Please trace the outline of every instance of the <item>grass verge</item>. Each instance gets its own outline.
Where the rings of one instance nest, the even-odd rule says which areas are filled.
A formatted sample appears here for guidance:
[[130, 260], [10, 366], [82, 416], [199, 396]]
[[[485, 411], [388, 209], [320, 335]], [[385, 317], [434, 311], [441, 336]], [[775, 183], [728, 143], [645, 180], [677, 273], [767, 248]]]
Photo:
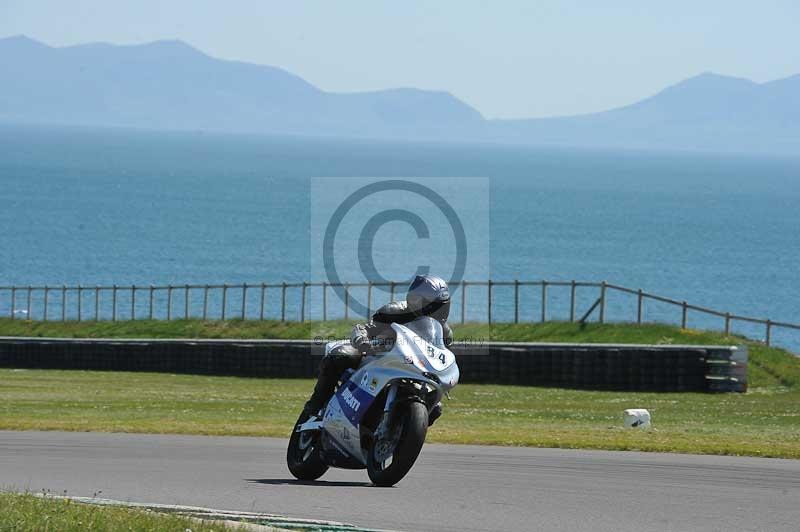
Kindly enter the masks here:
[[[750, 392], [743, 394], [605, 392], [493, 385], [460, 385], [453, 391], [453, 400], [445, 403], [445, 414], [429, 432], [429, 441], [437, 442], [723, 454], [800, 458], [800, 359], [785, 351], [750, 342]], [[0, 429], [100, 431], [273, 436], [285, 437], [314, 383], [311, 379], [282, 380], [162, 374], [0, 369]], [[135, 322], [64, 324], [19, 322], [12, 324], [18, 334], [36, 336], [30, 331], [47, 332], [46, 336], [211, 337], [260, 337], [307, 338], [317, 335], [343, 336], [349, 330], [349, 323], [278, 324], [274, 322]], [[457, 336], [523, 341], [725, 344], [746, 343], [745, 339], [660, 325], [592, 324], [583, 329], [571, 324], [551, 323], [536, 325], [467, 325], [456, 328]], [[648, 408], [654, 416], [654, 428], [647, 431], [622, 429], [621, 415], [624, 408]], [[7, 321], [0, 324], [0, 334], [11, 334]]]
[[184, 532], [188, 530], [199, 532], [244, 530], [240, 527], [234, 528], [228, 527], [221, 523], [211, 523], [185, 517], [123, 507], [99, 506], [77, 503], [67, 499], [59, 499], [40, 497], [29, 494], [0, 493], [0, 531], [27, 531], [31, 530], [69, 532], [124, 530], [137, 530], [157, 532]]
[[[272, 320], [259, 321], [249, 320], [204, 321], [193, 319], [188, 320], [84, 321], [48, 322], [0, 318], [0, 336], [54, 337], [59, 338], [139, 338], [278, 339], [349, 338], [353, 321], [334, 321], [284, 322]], [[687, 344], [747, 344], [757, 349], [764, 345], [736, 335], [726, 335], [719, 332], [680, 328], [665, 324], [589, 323], [584, 326], [574, 323], [553, 321], [544, 323], [498, 324], [470, 323], [453, 325], [456, 339], [479, 339], [489, 341], [598, 343]], [[766, 351], [786, 352], [780, 349], [766, 349]]]

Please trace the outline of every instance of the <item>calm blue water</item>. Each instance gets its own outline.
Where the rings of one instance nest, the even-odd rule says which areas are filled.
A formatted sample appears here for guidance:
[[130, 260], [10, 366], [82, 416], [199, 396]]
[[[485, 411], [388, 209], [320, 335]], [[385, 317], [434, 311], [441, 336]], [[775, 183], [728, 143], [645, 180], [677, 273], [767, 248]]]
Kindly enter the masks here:
[[[480, 213], [489, 224], [487, 268], [494, 279], [606, 280], [721, 310], [800, 323], [800, 159], [767, 159], [706, 155], [353, 142], [148, 132], [55, 130], [2, 127], [0, 137], [0, 285], [80, 284], [221, 283], [300, 281], [311, 276], [311, 232], [310, 178], [320, 176], [477, 176], [490, 178], [490, 213]], [[631, 319], [635, 303], [612, 295], [609, 318]], [[539, 318], [538, 291], [523, 290], [523, 320]], [[680, 311], [648, 304], [649, 316], [671, 321], [679, 319]], [[498, 318], [510, 318], [510, 290], [498, 289]], [[551, 312], [564, 317], [566, 298], [552, 289]], [[404, 262], [386, 253], [378, 259], [404, 273]], [[0, 293], [0, 315], [9, 312], [8, 293]], [[588, 292], [580, 296], [579, 313], [596, 297]], [[482, 290], [471, 296], [476, 304], [484, 297]], [[714, 323], [690, 316], [695, 325]], [[761, 330], [740, 329], [757, 337]]]

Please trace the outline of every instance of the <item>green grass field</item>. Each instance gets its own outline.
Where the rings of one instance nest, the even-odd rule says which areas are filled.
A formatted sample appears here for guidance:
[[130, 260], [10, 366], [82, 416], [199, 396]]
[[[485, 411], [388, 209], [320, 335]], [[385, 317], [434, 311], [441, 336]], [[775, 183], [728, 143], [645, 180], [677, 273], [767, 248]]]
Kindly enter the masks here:
[[27, 494], [0, 493], [0, 531], [48, 531], [71, 532], [124, 530], [162, 532], [203, 532], [244, 530], [243, 526], [232, 528], [222, 524], [131, 508], [89, 505], [62, 499], [45, 498]]
[[[352, 322], [342, 321], [316, 322], [245, 321], [240, 320], [218, 321], [185, 320], [163, 321], [129, 321], [69, 322], [13, 320], [0, 317], [0, 336], [58, 337], [77, 338], [168, 338], [253, 339], [264, 338], [287, 339], [312, 339], [316, 337], [349, 338]], [[684, 329], [662, 324], [635, 325], [622, 323], [590, 323], [583, 327], [574, 323], [556, 322], [515, 324], [501, 323], [491, 325], [479, 323], [453, 324], [456, 339], [473, 338], [502, 341], [616, 343], [638, 343], [661, 344], [665, 343], [714, 344], [727, 345], [745, 343], [760, 345], [738, 336], [727, 336], [716, 332]]]
[[[429, 432], [429, 441], [439, 442], [727, 454], [800, 458], [800, 359], [785, 351], [750, 342], [750, 391], [745, 394], [725, 394], [605, 392], [494, 385], [459, 385], [444, 406], [444, 415]], [[235, 435], [286, 436], [313, 384], [312, 379], [284, 380], [161, 374], [4, 369], [0, 371], [0, 429], [106, 431]], [[0, 322], [0, 334], [111, 337], [262, 337], [305, 338], [321, 335], [343, 336], [350, 327], [347, 323], [317, 324], [163, 322], [48, 324]], [[540, 325], [469, 325], [456, 328], [456, 336], [529, 341], [725, 344], [745, 343], [744, 339], [659, 325], [588, 325], [584, 330], [573, 324], [551, 323]], [[649, 408], [655, 426], [647, 431], [623, 429], [621, 419], [624, 408]]]

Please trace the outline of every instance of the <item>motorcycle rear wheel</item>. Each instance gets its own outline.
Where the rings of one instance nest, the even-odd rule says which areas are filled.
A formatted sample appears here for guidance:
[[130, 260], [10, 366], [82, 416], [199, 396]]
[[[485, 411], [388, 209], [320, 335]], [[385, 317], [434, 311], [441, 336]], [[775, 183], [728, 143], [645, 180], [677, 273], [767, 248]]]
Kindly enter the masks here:
[[312, 433], [307, 432], [301, 433], [295, 430], [298, 425], [306, 421], [309, 416], [301, 415], [294, 427], [289, 442], [287, 450], [287, 466], [292, 475], [299, 480], [312, 481], [318, 479], [327, 471], [328, 467], [322, 460], [320, 448], [320, 433], [316, 431]]
[[[428, 414], [427, 407], [419, 402], [410, 402], [400, 406], [399, 410], [395, 415], [396, 423], [401, 424], [399, 427], [395, 426], [395, 430], [399, 429], [400, 434], [395, 443], [382, 440], [375, 440], [370, 444], [367, 459], [367, 469], [370, 480], [377, 486], [387, 487], [396, 484], [407, 474], [415, 462], [425, 441], [428, 425]], [[391, 459], [382, 459], [391, 451]], [[394, 445], [393, 449], [387, 450], [386, 445]]]

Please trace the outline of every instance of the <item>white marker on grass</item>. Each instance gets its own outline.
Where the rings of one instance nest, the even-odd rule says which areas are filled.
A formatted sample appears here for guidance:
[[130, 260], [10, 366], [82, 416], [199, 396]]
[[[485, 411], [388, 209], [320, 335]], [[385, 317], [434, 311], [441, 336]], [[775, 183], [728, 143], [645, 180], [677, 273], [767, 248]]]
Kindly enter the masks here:
[[651, 426], [651, 416], [648, 410], [644, 409], [628, 409], [624, 411], [624, 426], [628, 428], [646, 428]]

